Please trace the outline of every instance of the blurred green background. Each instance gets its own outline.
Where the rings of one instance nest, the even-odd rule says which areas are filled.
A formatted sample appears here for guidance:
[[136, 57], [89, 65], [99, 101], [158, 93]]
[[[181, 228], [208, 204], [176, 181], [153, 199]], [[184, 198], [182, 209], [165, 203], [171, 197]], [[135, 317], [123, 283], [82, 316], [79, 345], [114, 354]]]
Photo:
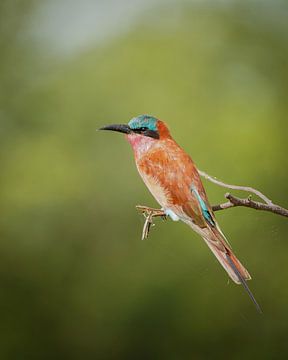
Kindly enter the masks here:
[[[104, 124], [127, 122], [134, 116], [147, 112], [168, 122], [174, 137], [193, 158], [199, 168], [227, 182], [254, 186], [281, 205], [288, 207], [287, 154], [288, 72], [288, 5], [286, 1], [141, 1], [71, 1], [1, 0], [0, 7], [0, 231], [1, 235], [0, 248], [1, 359], [160, 359], [175, 360], [198, 359], [287, 359], [288, 308], [287, 267], [288, 254], [287, 219], [273, 214], [238, 208], [217, 213], [217, 218], [236, 253], [252, 274], [250, 285], [264, 312], [260, 317], [242, 288], [229, 282], [225, 273], [201, 239], [183, 224], [158, 221], [148, 241], [140, 241], [143, 219], [135, 210], [135, 204], [157, 205], [139, 178], [129, 146], [119, 134], [95, 132]], [[225, 190], [205, 182], [211, 203], [223, 202]]]

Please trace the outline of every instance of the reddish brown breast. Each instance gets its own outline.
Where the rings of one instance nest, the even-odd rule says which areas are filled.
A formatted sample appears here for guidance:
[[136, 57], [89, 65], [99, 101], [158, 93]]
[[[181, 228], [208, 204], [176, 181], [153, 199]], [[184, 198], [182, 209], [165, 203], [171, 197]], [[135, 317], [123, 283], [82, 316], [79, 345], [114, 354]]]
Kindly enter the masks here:
[[[199, 193], [204, 200], [209, 205], [206, 194], [197, 170], [192, 160], [177, 144], [173, 139], [169, 138], [164, 140], [159, 141], [138, 159], [137, 164], [139, 172], [150, 191], [162, 207], [181, 208], [183, 212], [198, 223], [200, 227], [205, 226], [201, 212], [200, 206], [197, 200], [190, 190], [192, 184], [197, 188]], [[167, 200], [165, 206], [163, 203], [164, 194]]]

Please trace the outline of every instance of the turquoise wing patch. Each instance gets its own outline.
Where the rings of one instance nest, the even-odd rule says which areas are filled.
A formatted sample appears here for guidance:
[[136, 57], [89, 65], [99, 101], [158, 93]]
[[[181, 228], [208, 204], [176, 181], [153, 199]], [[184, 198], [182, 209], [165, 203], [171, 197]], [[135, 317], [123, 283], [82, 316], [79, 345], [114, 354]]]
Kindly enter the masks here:
[[214, 227], [215, 225], [215, 223], [204, 201], [199, 194], [199, 193], [195, 186], [193, 185], [191, 185], [191, 190], [195, 195], [200, 205], [202, 213], [205, 219], [210, 225]]

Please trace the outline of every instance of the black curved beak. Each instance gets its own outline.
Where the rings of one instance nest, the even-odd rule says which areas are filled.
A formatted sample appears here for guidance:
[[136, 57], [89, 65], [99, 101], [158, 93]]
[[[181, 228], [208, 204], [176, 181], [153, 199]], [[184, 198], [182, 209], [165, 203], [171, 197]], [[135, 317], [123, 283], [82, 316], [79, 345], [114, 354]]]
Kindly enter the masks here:
[[111, 125], [108, 125], [101, 128], [98, 130], [107, 130], [119, 132], [127, 134], [129, 134], [133, 131], [132, 130], [128, 125], [124, 124], [115, 124]]

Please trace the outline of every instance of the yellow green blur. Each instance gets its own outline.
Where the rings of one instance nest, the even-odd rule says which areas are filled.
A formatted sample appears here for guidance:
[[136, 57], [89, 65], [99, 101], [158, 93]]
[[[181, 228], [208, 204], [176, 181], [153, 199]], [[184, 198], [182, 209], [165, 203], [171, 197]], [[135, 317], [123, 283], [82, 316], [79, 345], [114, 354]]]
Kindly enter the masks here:
[[[2, 0], [0, 7], [0, 114], [0, 251], [1, 359], [95, 359], [99, 360], [156, 359], [162, 360], [215, 359], [283, 359], [287, 357], [288, 309], [288, 223], [286, 218], [249, 209], [238, 208], [216, 213], [217, 220], [237, 255], [252, 275], [250, 286], [265, 313], [261, 317], [241, 287], [232, 284], [202, 240], [183, 224], [158, 220], [148, 240], [140, 242], [143, 220], [134, 205], [158, 206], [137, 174], [131, 149], [121, 134], [96, 132], [97, 128], [112, 123], [126, 123], [135, 115], [149, 113], [167, 122], [174, 138], [192, 157], [200, 169], [226, 182], [254, 186], [283, 207], [288, 207], [287, 155], [288, 73], [288, 23], [282, 20], [288, 9], [285, 1], [233, 1], [224, 7], [223, 2], [203, 1], [162, 5], [140, 17], [127, 31], [67, 56], [58, 56], [23, 35], [39, 3], [35, 1], [18, 1]], [[223, 202], [226, 190], [204, 181], [211, 204]]]

